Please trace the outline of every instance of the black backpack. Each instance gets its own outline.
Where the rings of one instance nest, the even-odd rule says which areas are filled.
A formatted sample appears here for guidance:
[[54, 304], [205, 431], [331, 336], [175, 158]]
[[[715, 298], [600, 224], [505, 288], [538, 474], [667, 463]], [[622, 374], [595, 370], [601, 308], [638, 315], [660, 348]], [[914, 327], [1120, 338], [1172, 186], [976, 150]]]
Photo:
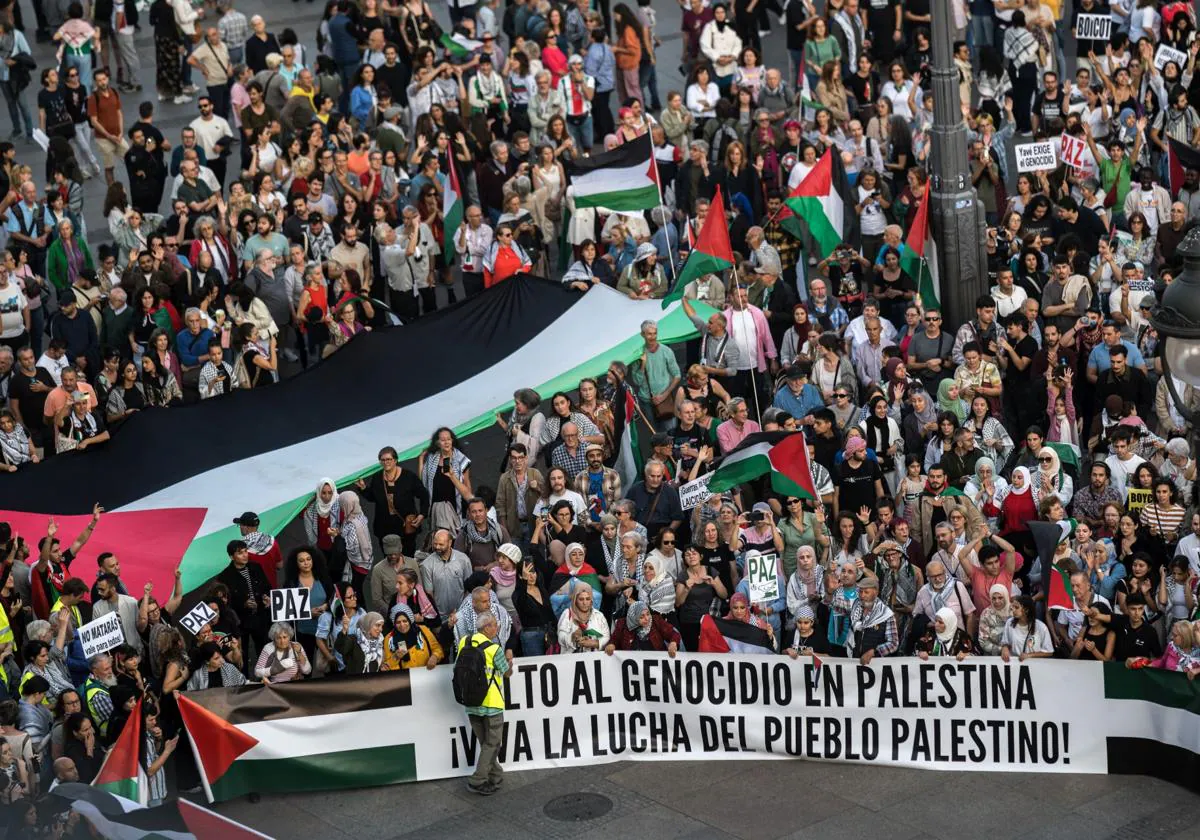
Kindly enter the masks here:
[[467, 707], [478, 707], [482, 705], [493, 681], [488, 679], [488, 650], [496, 643], [476, 644], [472, 635], [467, 640], [455, 662], [453, 674], [453, 689], [456, 702]]

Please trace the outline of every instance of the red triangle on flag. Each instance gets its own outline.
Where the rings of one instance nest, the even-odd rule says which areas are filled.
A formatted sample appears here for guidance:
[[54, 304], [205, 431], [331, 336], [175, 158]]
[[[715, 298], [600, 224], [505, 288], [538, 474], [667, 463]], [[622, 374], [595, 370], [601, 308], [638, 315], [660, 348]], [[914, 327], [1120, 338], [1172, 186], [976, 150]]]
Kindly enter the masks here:
[[661, 181], [659, 175], [656, 159], [652, 152], [649, 163], [649, 168], [646, 176], [661, 189]]
[[909, 253], [919, 258], [925, 257], [925, 246], [928, 236], [930, 192], [927, 186], [925, 194], [919, 202], [917, 211], [906, 241], [906, 247]]
[[833, 191], [833, 166], [832, 159], [833, 149], [832, 147], [823, 154], [814, 167], [788, 197], [824, 197], [830, 195]]
[[180, 715], [198, 754], [206, 779], [210, 784], [221, 778], [238, 758], [258, 744], [257, 740], [202, 706], [189, 699], [182, 693], [177, 698]]
[[264, 834], [180, 797], [177, 801], [179, 813], [189, 832], [199, 840], [248, 840], [252, 838], [270, 838]]
[[139, 760], [141, 745], [142, 719], [142, 701], [140, 697], [120, 733], [107, 755], [98, 773], [92, 782], [92, 786], [108, 786], [132, 780], [136, 784], [139, 774]]
[[733, 263], [734, 259], [729, 236], [728, 223], [720, 187], [718, 185], [696, 242], [695, 250], [713, 257]]
[[797, 433], [789, 435], [771, 447], [768, 456], [774, 471], [783, 475], [794, 484], [811, 494], [809, 498], [815, 500], [819, 499], [812, 476], [808, 455], [806, 438], [804, 434]]

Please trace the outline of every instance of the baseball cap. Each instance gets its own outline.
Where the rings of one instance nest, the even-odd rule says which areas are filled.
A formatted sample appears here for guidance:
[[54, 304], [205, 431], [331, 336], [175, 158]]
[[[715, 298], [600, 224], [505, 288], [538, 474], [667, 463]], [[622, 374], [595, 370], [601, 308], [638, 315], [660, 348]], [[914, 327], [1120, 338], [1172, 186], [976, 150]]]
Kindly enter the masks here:
[[251, 511], [246, 511], [238, 517], [232, 520], [234, 524], [250, 527], [256, 527], [261, 523], [258, 515]]

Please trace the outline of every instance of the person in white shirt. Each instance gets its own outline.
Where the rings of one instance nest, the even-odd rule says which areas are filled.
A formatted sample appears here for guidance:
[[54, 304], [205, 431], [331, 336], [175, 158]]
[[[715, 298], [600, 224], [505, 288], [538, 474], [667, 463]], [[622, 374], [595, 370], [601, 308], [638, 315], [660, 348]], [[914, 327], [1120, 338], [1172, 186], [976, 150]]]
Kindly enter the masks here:
[[998, 270], [997, 275], [997, 285], [992, 287], [990, 293], [996, 304], [996, 315], [998, 319], [1006, 318], [1013, 313], [1020, 311], [1028, 297], [1027, 293], [1023, 288], [1015, 286], [1012, 270], [1006, 267]]
[[[864, 301], [862, 314], [858, 316], [850, 322], [845, 333], [847, 347], [852, 349], [856, 345], [866, 342], [868, 338], [866, 327], [868, 321], [880, 319], [880, 310], [878, 301], [874, 298], [868, 297]], [[895, 344], [896, 330], [895, 326], [886, 319], [882, 319], [882, 346], [890, 346]]]
[[484, 259], [490, 248], [494, 237], [493, 229], [484, 222], [481, 208], [477, 204], [466, 208], [464, 221], [453, 235], [454, 246], [460, 261], [463, 289], [466, 296], [471, 296], [482, 292], [484, 287], [483, 272]]
[[61, 377], [62, 371], [69, 367], [71, 363], [66, 354], [66, 343], [61, 339], [52, 339], [49, 343], [46, 350], [38, 360], [36, 366], [48, 372], [57, 386], [61, 387]]
[[1109, 468], [1113, 486], [1120, 492], [1123, 500], [1126, 498], [1128, 485], [1137, 469], [1146, 460], [1133, 452], [1132, 434], [1124, 428], [1119, 428], [1113, 435], [1110, 446], [1111, 453], [1104, 459]]
[[1191, 532], [1179, 540], [1174, 554], [1186, 556], [1188, 560], [1190, 573], [1194, 575], [1200, 575], [1200, 513], [1194, 513], [1191, 518]]
[[721, 4], [713, 7], [714, 19], [706, 24], [700, 35], [700, 49], [713, 65], [718, 87], [728, 90], [731, 85], [734, 73], [738, 68], [738, 58], [742, 51], [742, 41], [736, 32], [733, 24], [727, 20], [727, 8]]

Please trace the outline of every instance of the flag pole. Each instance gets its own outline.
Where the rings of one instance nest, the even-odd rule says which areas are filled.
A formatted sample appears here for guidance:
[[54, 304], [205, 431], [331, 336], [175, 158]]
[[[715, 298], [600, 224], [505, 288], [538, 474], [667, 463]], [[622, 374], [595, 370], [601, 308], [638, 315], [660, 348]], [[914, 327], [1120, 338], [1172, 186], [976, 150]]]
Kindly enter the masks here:
[[[674, 223], [666, 207], [661, 184], [661, 180], [656, 158], [654, 154], [655, 148], [652, 141], [651, 146], [651, 159], [655, 174], [654, 178], [659, 200], [659, 208], [663, 210], [664, 229]], [[672, 257], [670, 245], [670, 235], [668, 231], [667, 236], [667, 245], [668, 253], [667, 258], [670, 286], [668, 290], [668, 295], [673, 289], [674, 283], [678, 276], [674, 261]], [[680, 235], [676, 232], [677, 240]]]
[[[756, 369], [756, 360], [752, 358], [750, 370], [750, 377], [757, 419], [761, 428], [762, 416], [760, 407], [755, 375]], [[732, 267], [735, 285], [735, 297], [738, 288], [742, 285], [738, 273], [736, 261]]]

